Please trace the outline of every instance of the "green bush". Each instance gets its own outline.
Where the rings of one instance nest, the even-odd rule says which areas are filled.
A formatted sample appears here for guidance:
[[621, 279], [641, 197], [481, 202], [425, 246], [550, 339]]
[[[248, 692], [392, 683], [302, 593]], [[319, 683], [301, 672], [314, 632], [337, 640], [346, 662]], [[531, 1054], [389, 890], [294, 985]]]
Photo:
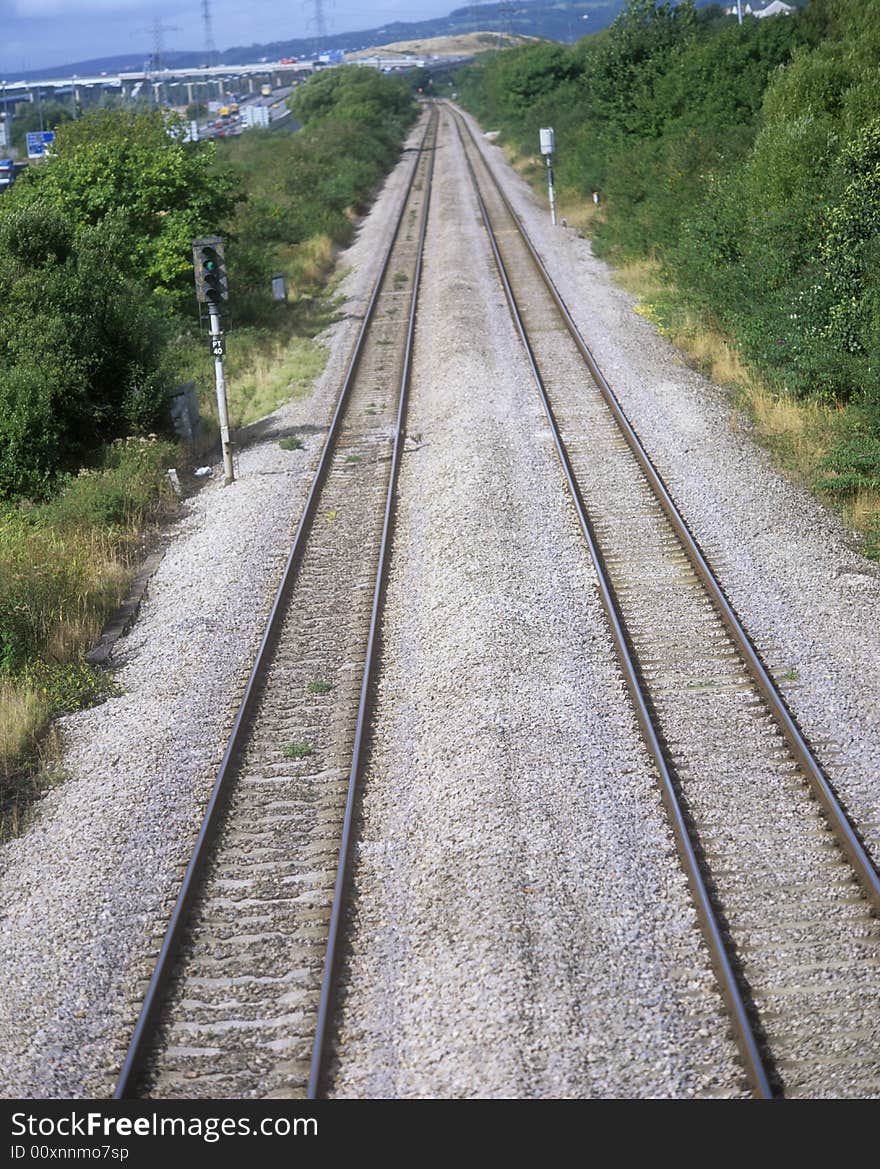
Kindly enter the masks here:
[[117, 436], [152, 430], [161, 424], [165, 409], [163, 363], [169, 328], [152, 299], [121, 274], [111, 258], [118, 239], [113, 220], [78, 232], [66, 211], [43, 199], [17, 204], [0, 217], [0, 496], [45, 498], [59, 475], [88, 461], [93, 451]]
[[236, 291], [230, 306], [231, 319], [242, 324], [262, 322], [266, 313], [270, 276], [283, 268], [291, 247], [323, 234], [339, 245], [349, 242], [353, 231], [352, 214], [364, 211], [377, 186], [398, 156], [402, 137], [417, 112], [407, 83], [355, 66], [319, 73], [292, 94], [288, 104], [304, 128], [296, 134], [255, 130], [220, 143], [219, 165], [232, 173], [247, 198], [239, 205], [229, 223], [227, 252], [231, 286]]
[[216, 165], [213, 143], [185, 143], [182, 139], [184, 122], [168, 112], [124, 109], [97, 109], [79, 120], [64, 124], [57, 132], [50, 163], [32, 170], [13, 188], [11, 203], [20, 204], [35, 200], [61, 209], [77, 232], [113, 219], [115, 226], [111, 258], [121, 273], [169, 300], [171, 307], [180, 306], [182, 293], [189, 294], [192, 284], [191, 239], [213, 232], [241, 198], [231, 172]]

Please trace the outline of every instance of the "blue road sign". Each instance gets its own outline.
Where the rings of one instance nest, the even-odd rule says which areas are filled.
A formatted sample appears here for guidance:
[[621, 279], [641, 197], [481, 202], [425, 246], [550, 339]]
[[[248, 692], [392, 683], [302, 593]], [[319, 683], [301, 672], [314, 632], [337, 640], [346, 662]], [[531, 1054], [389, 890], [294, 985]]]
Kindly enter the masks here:
[[37, 132], [28, 132], [26, 136], [27, 146], [27, 153], [29, 158], [36, 158], [41, 157], [46, 153], [48, 148], [54, 140], [55, 135], [54, 131], [39, 131]]

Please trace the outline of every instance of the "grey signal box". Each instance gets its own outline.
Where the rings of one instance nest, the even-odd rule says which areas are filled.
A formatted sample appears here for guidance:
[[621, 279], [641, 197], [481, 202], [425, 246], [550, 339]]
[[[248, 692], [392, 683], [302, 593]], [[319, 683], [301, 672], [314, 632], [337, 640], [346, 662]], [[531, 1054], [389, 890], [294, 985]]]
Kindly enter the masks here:
[[542, 155], [550, 155], [554, 153], [554, 131], [552, 127], [540, 129], [540, 147]]

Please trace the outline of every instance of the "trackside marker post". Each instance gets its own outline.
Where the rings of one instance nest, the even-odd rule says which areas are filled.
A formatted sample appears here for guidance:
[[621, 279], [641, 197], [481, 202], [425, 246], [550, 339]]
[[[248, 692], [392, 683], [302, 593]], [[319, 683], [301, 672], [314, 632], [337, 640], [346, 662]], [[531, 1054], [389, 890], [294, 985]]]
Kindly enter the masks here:
[[215, 383], [226, 486], [235, 481], [229, 425], [227, 396], [223, 360], [225, 349], [221, 315], [222, 302], [228, 300], [228, 284], [222, 238], [215, 236], [193, 241], [193, 253], [197, 299], [200, 304], [205, 304], [209, 313], [211, 350], [214, 361]]
[[555, 202], [555, 196], [552, 165], [552, 156], [554, 149], [554, 131], [552, 127], [540, 128], [540, 149], [546, 160], [548, 181], [548, 190], [552, 224], [556, 226], [557, 222]]
[[220, 314], [210, 311], [210, 332], [212, 353], [214, 358], [215, 384], [224, 464], [225, 486], [234, 482], [234, 473], [228, 414], [228, 408], [223, 359], [225, 349]]

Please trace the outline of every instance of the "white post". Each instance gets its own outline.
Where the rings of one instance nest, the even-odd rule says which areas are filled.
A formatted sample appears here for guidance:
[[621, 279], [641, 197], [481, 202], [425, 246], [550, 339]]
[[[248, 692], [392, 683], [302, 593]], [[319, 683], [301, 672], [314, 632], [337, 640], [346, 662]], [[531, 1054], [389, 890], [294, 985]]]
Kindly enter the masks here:
[[742, 26], [743, 17], [742, 4], [742, 0], [737, 0], [737, 6], [738, 24]]
[[549, 199], [551, 215], [551, 221], [553, 226], [557, 225], [556, 209], [555, 204], [555, 196], [551, 155], [546, 156], [547, 165], [548, 185]]
[[541, 153], [546, 157], [549, 198], [552, 223], [555, 227], [557, 222], [556, 213], [552, 166], [552, 156], [555, 145], [555, 135], [552, 127], [541, 127], [539, 135]]
[[210, 311], [210, 330], [214, 360], [216, 391], [225, 476], [225, 485], [230, 485], [234, 480], [234, 470], [230, 437], [225, 377], [223, 365], [222, 332], [220, 316], [212, 307]]

